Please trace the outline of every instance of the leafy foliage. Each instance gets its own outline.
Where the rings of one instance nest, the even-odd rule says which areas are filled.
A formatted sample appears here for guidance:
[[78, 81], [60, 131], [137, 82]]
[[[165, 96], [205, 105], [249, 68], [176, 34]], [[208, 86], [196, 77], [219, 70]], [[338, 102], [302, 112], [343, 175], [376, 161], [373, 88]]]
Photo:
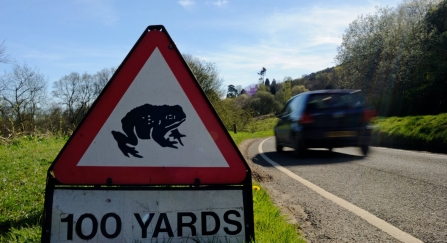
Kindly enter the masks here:
[[251, 109], [252, 111], [257, 112], [257, 116], [269, 114], [278, 112], [281, 108], [281, 103], [278, 102], [272, 94], [266, 91], [258, 91], [250, 100], [245, 107], [247, 109]]
[[235, 87], [234, 85], [229, 85], [228, 88], [227, 94], [227, 98], [234, 98], [238, 96], [239, 95], [238, 91]]
[[447, 111], [447, 89], [445, 75], [447, 71], [445, 32], [445, 16], [446, 10], [446, 1], [435, 1], [413, 0], [404, 2], [394, 9], [387, 7], [379, 8], [375, 14], [361, 16], [351, 23], [343, 36], [343, 44], [339, 47], [336, 59], [340, 66], [342, 74], [336, 83], [339, 87], [362, 89], [377, 108], [379, 113], [386, 116], [397, 115], [436, 114]]
[[306, 87], [302, 85], [296, 85], [298, 86], [294, 86], [291, 90], [291, 96], [294, 96], [304, 92], [306, 92], [309, 90], [307, 89], [306, 88]]
[[219, 100], [223, 95], [223, 91], [222, 93], [221, 87], [223, 80], [219, 75], [219, 71], [215, 63], [209, 62], [206, 61], [188, 54], [184, 54], [183, 57], [186, 62], [193, 73], [202, 89], [205, 93], [208, 98], [213, 104]]

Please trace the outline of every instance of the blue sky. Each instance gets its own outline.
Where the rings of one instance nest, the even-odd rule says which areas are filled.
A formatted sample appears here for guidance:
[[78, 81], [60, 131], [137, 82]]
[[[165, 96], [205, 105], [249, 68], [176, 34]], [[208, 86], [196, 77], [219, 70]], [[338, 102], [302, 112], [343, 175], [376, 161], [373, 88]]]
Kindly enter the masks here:
[[[22, 0], [12, 1], [0, 0], [0, 44], [3, 40], [9, 55], [18, 64], [25, 63], [43, 73], [47, 78], [50, 88], [53, 82], [73, 71], [81, 73], [95, 73], [103, 68], [118, 67], [147, 26], [160, 24], [164, 25], [181, 52], [195, 56], [216, 64], [224, 81], [223, 90], [229, 84], [245, 86], [259, 82], [257, 72], [263, 67], [267, 68], [266, 77], [280, 81], [287, 76], [295, 78], [336, 65], [334, 59], [343, 33], [350, 23], [362, 14], [374, 13], [377, 5], [395, 7], [402, 1], [392, 0], [357, 1], [359, 0], [314, 1], [278, 0], [274, 1], [260, 0], [195, 0], [137, 1], [92, 0], [54, 1]], [[0, 73], [11, 70], [11, 64], [0, 64]]]

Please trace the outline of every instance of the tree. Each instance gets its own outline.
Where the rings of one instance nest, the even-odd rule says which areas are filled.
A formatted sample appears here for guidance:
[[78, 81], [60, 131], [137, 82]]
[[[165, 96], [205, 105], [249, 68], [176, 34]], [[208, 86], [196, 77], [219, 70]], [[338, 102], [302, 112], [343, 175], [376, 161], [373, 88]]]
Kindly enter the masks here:
[[264, 82], [264, 77], [266, 72], [266, 68], [264, 66], [259, 73], [258, 71], [258, 75], [260, 75], [260, 79], [259, 79], [263, 84]]
[[256, 93], [257, 92], [262, 92], [260, 91], [264, 92], [269, 91], [268, 87], [263, 84], [265, 83], [261, 83], [259, 84], [258, 85]]
[[422, 52], [420, 64], [413, 70], [412, 77], [424, 85], [419, 85], [419, 83], [412, 83], [411, 90], [408, 94], [408, 96], [416, 97], [415, 110], [420, 111], [426, 114], [435, 114], [443, 112], [447, 112], [447, 40], [447, 0], [443, 0], [440, 4], [431, 7], [424, 18], [424, 28], [426, 36], [423, 42]]
[[43, 74], [36, 69], [32, 69], [25, 64], [22, 65], [14, 64], [11, 72], [0, 77], [0, 103], [3, 115], [6, 116], [10, 123], [10, 127], [13, 133], [17, 127], [21, 132], [29, 131], [33, 131], [34, 129], [35, 116], [44, 103], [46, 94], [46, 81]]
[[276, 85], [271, 85], [270, 88], [270, 93], [274, 95], [276, 95]]
[[77, 126], [87, 112], [94, 100], [95, 96], [95, 90], [94, 79], [92, 75], [85, 73], [81, 75], [76, 72], [72, 72], [71, 74], [64, 76], [60, 79], [54, 83], [54, 89], [52, 93], [58, 99], [61, 104], [65, 105], [66, 110], [67, 114], [66, 117], [68, 120], [68, 124], [74, 128]]
[[0, 63], [9, 63], [11, 61], [9, 56], [6, 53], [6, 48], [4, 44], [4, 40], [0, 45]]
[[377, 107], [380, 115], [406, 115], [420, 113], [413, 107], [425, 101], [420, 99], [421, 95], [414, 97], [411, 91], [418, 87], [426, 86], [426, 81], [419, 75], [413, 71], [427, 64], [420, 61], [426, 52], [427, 39], [430, 35], [424, 26], [424, 19], [429, 10], [439, 0], [406, 0], [396, 8], [378, 8], [376, 13], [359, 17], [349, 25], [342, 37], [342, 44], [338, 49], [338, 53], [336, 57], [337, 62], [341, 67], [343, 74], [337, 73], [338, 77], [344, 77], [337, 80], [337, 86], [347, 88], [362, 89], [366, 95]]
[[250, 96], [254, 95], [257, 91], [258, 87], [258, 85], [254, 84], [253, 84], [249, 85], [249, 86], [245, 88], [246, 94], [250, 95]]
[[214, 63], [203, 60], [188, 54], [184, 54], [183, 57], [184, 59], [195, 76], [199, 84], [206, 95], [211, 102], [212, 103], [219, 101], [221, 97], [223, 97], [224, 93], [221, 89], [221, 86], [224, 80], [220, 77], [218, 68]]
[[270, 92], [271, 94], [276, 95], [277, 90], [277, 86], [276, 81], [277, 80], [273, 79], [270, 85]]
[[306, 92], [309, 90], [304, 87], [306, 86], [300, 85], [296, 86], [294, 86], [291, 90], [291, 95], [292, 97], [301, 93]]
[[227, 99], [221, 100], [214, 105], [214, 107], [220, 118], [228, 130], [233, 130], [235, 124], [237, 127], [238, 131], [243, 130], [246, 125], [251, 121], [252, 117], [251, 112], [244, 111], [241, 107], [242, 103], [251, 96], [245, 95], [241, 95], [237, 97], [232, 99]]
[[265, 81], [265, 86], [268, 86], [266, 87], [270, 86], [270, 80], [267, 78]]
[[276, 100], [281, 104], [285, 104], [292, 96], [291, 89], [291, 84], [292, 78], [290, 77], [286, 77], [282, 80], [284, 81], [281, 83], [282, 88], [278, 91], [277, 92], [275, 96]]
[[113, 67], [111, 68], [105, 68], [98, 72], [93, 76], [94, 94], [95, 98], [100, 94], [105, 86], [111, 78], [115, 72], [116, 70], [117, 69]]
[[238, 96], [238, 91], [235, 87], [234, 85], [229, 85], [228, 87], [227, 98], [234, 98]]
[[257, 114], [255, 115], [264, 115], [277, 112], [281, 109], [281, 105], [276, 99], [275, 101], [275, 96], [268, 92], [264, 91], [258, 91], [255, 95], [251, 97], [246, 106], [245, 109], [249, 108], [251, 110], [256, 112]]

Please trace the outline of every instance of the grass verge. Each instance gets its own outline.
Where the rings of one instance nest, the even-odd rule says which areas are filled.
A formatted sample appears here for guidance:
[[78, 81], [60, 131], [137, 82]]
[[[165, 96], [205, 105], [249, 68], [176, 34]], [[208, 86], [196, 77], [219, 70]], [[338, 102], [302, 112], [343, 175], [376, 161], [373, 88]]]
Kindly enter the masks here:
[[300, 234], [296, 225], [289, 224], [285, 216], [281, 212], [279, 208], [273, 203], [267, 193], [258, 183], [254, 182], [253, 200], [254, 208], [254, 214], [255, 232], [256, 242], [265, 242], [272, 243], [276, 242], [299, 243], [305, 243], [306, 241]]
[[15, 139], [11, 142], [5, 145], [0, 145], [0, 242], [40, 242], [40, 237], [41, 231], [40, 222], [42, 215], [44, 199], [46, 172], [52, 162], [65, 143], [66, 139], [50, 138], [41, 138], [26, 136], [19, 139]]
[[[43, 208], [45, 187], [46, 171], [67, 140], [55, 137], [43, 138], [26, 136], [15, 140], [5, 145], [0, 145], [0, 243], [15, 242], [40, 242], [41, 228], [40, 224]], [[287, 223], [286, 218], [280, 213], [280, 209], [272, 203], [266, 192], [256, 183], [256, 187], [253, 193], [256, 242], [305, 242], [298, 233], [296, 226]], [[242, 132], [231, 135], [237, 144], [246, 139], [272, 136], [272, 131], [250, 133]]]
[[264, 137], [273, 136], [273, 130], [269, 131], [261, 131], [252, 133], [246, 132], [239, 132], [235, 134], [232, 132], [230, 132], [230, 134], [234, 142], [238, 145], [243, 141], [249, 139], [256, 138], [260, 138]]
[[402, 148], [407, 149], [424, 150], [447, 153], [447, 113], [436, 115], [417, 116], [399, 117], [379, 118], [375, 119], [374, 123], [375, 127], [373, 131], [373, 145], [388, 147]]

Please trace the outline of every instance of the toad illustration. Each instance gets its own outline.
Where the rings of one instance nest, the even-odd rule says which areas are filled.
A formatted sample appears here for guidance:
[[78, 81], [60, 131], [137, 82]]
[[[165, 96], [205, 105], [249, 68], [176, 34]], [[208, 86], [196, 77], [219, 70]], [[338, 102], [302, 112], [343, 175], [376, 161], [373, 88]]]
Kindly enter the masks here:
[[[177, 105], [172, 106], [164, 105], [160, 106], [148, 104], [143, 105], [135, 108], [128, 112], [125, 117], [121, 119], [123, 133], [116, 131], [112, 131], [112, 135], [117, 142], [120, 149], [125, 156], [129, 157], [128, 153], [135, 157], [142, 158], [138, 151], [133, 147], [126, 145], [128, 144], [134, 146], [138, 145], [138, 139], [152, 139], [162, 147], [178, 148], [175, 144], [179, 143], [183, 146], [181, 138], [186, 136], [180, 133], [177, 128], [185, 121], [186, 117], [181, 106]], [[170, 132], [169, 136], [165, 138], [168, 132]]]

